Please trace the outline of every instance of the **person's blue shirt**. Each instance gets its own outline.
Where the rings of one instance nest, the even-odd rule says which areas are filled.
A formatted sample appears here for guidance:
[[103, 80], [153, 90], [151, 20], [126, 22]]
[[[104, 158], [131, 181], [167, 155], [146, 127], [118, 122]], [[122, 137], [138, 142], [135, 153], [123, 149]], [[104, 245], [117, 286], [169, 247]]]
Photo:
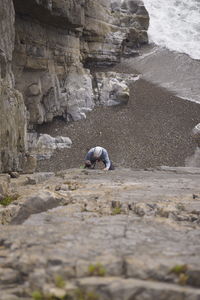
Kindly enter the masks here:
[[97, 161], [102, 161], [104, 163], [105, 167], [105, 168], [109, 169], [111, 165], [111, 161], [110, 161], [108, 153], [106, 149], [102, 147], [101, 146], [102, 151], [101, 155], [98, 158], [94, 156], [94, 153], [95, 147], [93, 148], [91, 148], [88, 152], [85, 158], [85, 160], [89, 160], [93, 164]]

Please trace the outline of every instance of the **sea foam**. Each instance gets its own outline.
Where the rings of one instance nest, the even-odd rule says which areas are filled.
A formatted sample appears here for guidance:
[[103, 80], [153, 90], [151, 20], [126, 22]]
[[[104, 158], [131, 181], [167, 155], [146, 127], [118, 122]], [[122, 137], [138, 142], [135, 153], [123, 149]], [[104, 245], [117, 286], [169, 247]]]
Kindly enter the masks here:
[[149, 14], [150, 18], [150, 25], [148, 33], [150, 41], [156, 44], [178, 52], [185, 53], [194, 59], [200, 59], [200, 0], [144, 0], [144, 4]]

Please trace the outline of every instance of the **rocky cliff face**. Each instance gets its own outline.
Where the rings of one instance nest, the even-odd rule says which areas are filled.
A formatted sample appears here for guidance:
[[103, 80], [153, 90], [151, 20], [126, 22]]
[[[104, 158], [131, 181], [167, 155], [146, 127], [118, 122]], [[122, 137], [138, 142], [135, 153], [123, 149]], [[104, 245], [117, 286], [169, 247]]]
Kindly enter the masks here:
[[[129, 8], [124, 9], [122, 13], [117, 7], [112, 9], [110, 1], [96, 1], [92, 0], [78, 1], [29, 1], [15, 0], [16, 20], [16, 37], [13, 63], [16, 80], [16, 87], [23, 93], [26, 105], [30, 114], [30, 124], [40, 124], [44, 122], [50, 121], [56, 116], [62, 116], [66, 118], [75, 120], [84, 118], [86, 112], [94, 107], [95, 101], [92, 85], [92, 78], [89, 70], [85, 69], [83, 65], [92, 64], [109, 65], [118, 62], [122, 52], [122, 41], [133, 35], [134, 22], [133, 25], [127, 17], [137, 20], [140, 15], [136, 14], [131, 15]], [[134, 43], [134, 38], [138, 40], [136, 44], [140, 43], [147, 42], [147, 38], [141, 37], [138, 32], [137, 37], [129, 39]], [[146, 37], [146, 30], [148, 26], [140, 26]], [[143, 16], [148, 24], [148, 18], [146, 11]]]
[[[141, 2], [133, 0], [126, 1], [121, 6], [121, 1], [89, 0], [72, 0], [68, 1], [60, 0], [5, 0], [1, 0], [1, 14], [0, 29], [1, 37], [0, 41], [1, 59], [0, 63], [1, 69], [1, 109], [0, 113], [2, 125], [1, 134], [1, 160], [0, 171], [16, 168], [20, 167], [19, 156], [24, 153], [26, 140], [25, 136], [27, 119], [29, 130], [36, 124], [52, 121], [54, 117], [61, 116], [68, 120], [76, 120], [85, 118], [85, 113], [94, 108], [97, 95], [94, 94], [91, 72], [85, 67], [97, 65], [107, 66], [118, 62], [123, 53], [131, 52], [135, 55], [135, 50], [139, 45], [147, 42], [148, 15]], [[8, 118], [9, 122], [5, 122], [4, 117]]]
[[13, 4], [11, 0], [1, 0], [0, 5], [1, 9], [0, 14], [0, 81], [0, 171], [15, 170], [19, 168], [25, 151], [26, 137], [26, 125], [27, 121], [26, 108], [21, 93], [14, 88], [14, 78], [11, 67], [13, 57], [12, 54], [14, 47], [14, 40], [15, 36], [14, 21], [15, 17]]

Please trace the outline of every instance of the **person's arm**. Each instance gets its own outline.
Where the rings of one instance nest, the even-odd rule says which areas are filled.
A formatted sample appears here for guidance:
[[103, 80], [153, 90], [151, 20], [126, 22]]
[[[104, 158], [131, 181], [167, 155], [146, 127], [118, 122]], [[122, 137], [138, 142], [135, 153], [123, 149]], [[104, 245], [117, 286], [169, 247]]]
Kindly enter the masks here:
[[85, 158], [85, 161], [89, 160], [90, 161], [91, 161], [93, 152], [93, 149], [90, 149], [87, 154]]
[[110, 166], [111, 166], [111, 162], [108, 155], [108, 153], [104, 148], [103, 153], [103, 160], [105, 164], [105, 166], [104, 170], [109, 170]]
[[93, 155], [94, 151], [94, 148], [93, 148], [89, 150], [85, 158], [85, 168], [87, 168], [94, 169], [96, 164], [96, 160], [95, 162]]

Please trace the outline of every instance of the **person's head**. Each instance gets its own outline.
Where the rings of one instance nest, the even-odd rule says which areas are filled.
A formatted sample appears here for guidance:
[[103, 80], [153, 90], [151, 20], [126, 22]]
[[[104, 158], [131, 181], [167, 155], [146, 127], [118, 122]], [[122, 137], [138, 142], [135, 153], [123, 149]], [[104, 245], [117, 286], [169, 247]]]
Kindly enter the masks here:
[[99, 159], [102, 153], [102, 148], [98, 146], [94, 148], [94, 157], [98, 159], [98, 157]]

